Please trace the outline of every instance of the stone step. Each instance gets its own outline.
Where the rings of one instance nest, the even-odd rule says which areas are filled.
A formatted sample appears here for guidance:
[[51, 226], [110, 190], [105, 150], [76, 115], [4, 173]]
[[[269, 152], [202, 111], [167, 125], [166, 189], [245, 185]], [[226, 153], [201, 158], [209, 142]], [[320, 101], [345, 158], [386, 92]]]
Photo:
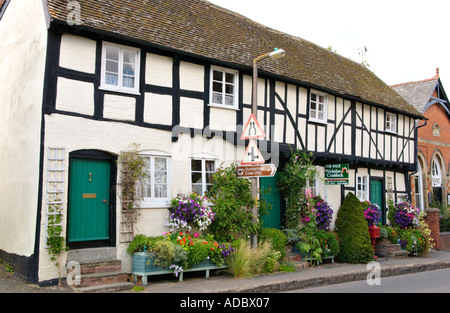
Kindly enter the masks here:
[[375, 245], [375, 254], [380, 257], [395, 258], [404, 258], [408, 257], [408, 253], [406, 250], [402, 250], [400, 244], [384, 243], [383, 244], [379, 244]]
[[98, 262], [86, 263], [80, 264], [81, 274], [87, 274], [98, 273], [111, 272], [120, 271], [121, 269], [121, 261], [117, 260], [116, 261]]
[[87, 274], [81, 275], [81, 283], [79, 287], [85, 287], [105, 285], [110, 284], [123, 283], [128, 282], [128, 274], [121, 271], [116, 271], [114, 272], [104, 272]]
[[120, 260], [113, 260], [109, 261], [86, 262], [80, 264], [80, 285], [74, 285], [73, 288], [76, 292], [110, 292], [132, 288], [134, 284], [130, 282], [128, 274], [122, 271]]
[[81, 293], [103, 293], [118, 292], [132, 289], [134, 287], [134, 283], [130, 282], [121, 282], [123, 283], [118, 283], [103, 285], [94, 286], [82, 287], [76, 289], [75, 291]]

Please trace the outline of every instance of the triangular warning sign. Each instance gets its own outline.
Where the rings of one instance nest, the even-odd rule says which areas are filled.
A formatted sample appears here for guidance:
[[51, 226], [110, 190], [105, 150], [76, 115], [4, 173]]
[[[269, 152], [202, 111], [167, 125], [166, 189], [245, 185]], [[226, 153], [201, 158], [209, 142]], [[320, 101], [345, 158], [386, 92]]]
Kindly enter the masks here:
[[259, 124], [254, 114], [251, 114], [249, 118], [241, 136], [241, 140], [250, 139], [260, 139], [265, 137], [265, 135], [264, 131]]
[[250, 142], [245, 152], [243, 160], [241, 161], [241, 165], [245, 165], [260, 164], [265, 163], [265, 161], [254, 140], [250, 140]]

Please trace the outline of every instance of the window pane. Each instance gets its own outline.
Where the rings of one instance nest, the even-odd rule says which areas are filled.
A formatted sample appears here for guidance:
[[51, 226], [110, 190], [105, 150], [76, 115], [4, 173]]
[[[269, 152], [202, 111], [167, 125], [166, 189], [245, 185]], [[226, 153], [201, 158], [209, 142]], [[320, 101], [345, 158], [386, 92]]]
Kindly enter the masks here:
[[223, 98], [222, 94], [218, 93], [213, 93], [213, 103], [222, 104], [223, 102]]
[[158, 184], [163, 184], [167, 183], [167, 176], [166, 172], [155, 172], [155, 183]]
[[200, 195], [202, 194], [202, 185], [192, 185], [192, 192]]
[[232, 96], [226, 96], [225, 99], [225, 104], [231, 106], [235, 105], [234, 104], [234, 97]]
[[124, 75], [133, 76], [135, 75], [135, 64], [125, 63], [123, 65], [123, 73]]
[[206, 171], [209, 172], [215, 172], [215, 161], [205, 161]]
[[191, 170], [194, 171], [201, 171], [202, 169], [202, 161], [200, 160], [192, 160], [191, 163]]
[[311, 96], [311, 102], [316, 102], [317, 100], [317, 98], [316, 94], [312, 93]]
[[118, 73], [119, 71], [119, 69], [118, 62], [116, 61], [107, 60], [106, 63], [106, 71], [109, 72], [114, 73]]
[[163, 184], [155, 184], [155, 198], [167, 198], [167, 185]]
[[106, 73], [105, 79], [105, 83], [108, 85], [112, 85], [117, 86], [118, 84], [118, 76], [119, 75], [115, 74]]
[[119, 60], [119, 53], [120, 49], [116, 47], [108, 46], [106, 46], [106, 59], [110, 60], [114, 60], [118, 62]]
[[226, 87], [225, 89], [225, 93], [231, 95], [235, 94], [234, 93], [234, 86], [229, 84], [226, 84], [225, 87]]
[[134, 88], [135, 86], [135, 82], [134, 77], [126, 76], [124, 76], [123, 79], [123, 84], [122, 82], [123, 87], [130, 88]]
[[235, 75], [230, 73], [226, 73], [226, 82], [229, 83], [233, 83], [234, 85], [234, 77]]
[[223, 87], [222, 83], [220, 83], [214, 82], [213, 85], [213, 90], [214, 92], [218, 92], [221, 93], [223, 89]]
[[193, 185], [195, 183], [202, 183], [202, 173], [198, 173], [194, 172], [192, 174], [192, 181]]
[[223, 73], [219, 71], [214, 70], [213, 73], [213, 80], [222, 82], [223, 80]]
[[123, 62], [135, 64], [136, 54], [136, 52], [134, 51], [127, 50], [123, 50]]
[[319, 97], [319, 101], [320, 103], [324, 103], [325, 101], [325, 97], [321, 95]]
[[155, 158], [155, 170], [159, 171], [163, 171], [167, 170], [167, 159], [165, 158]]

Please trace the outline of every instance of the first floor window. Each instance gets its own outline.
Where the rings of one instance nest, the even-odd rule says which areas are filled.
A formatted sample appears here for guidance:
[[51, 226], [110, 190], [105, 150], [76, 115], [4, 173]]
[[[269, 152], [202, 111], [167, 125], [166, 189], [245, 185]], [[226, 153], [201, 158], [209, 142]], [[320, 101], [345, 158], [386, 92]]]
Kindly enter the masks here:
[[326, 123], [327, 121], [327, 96], [324, 94], [315, 92], [311, 92], [310, 97], [309, 119], [312, 121]]
[[227, 108], [237, 108], [238, 104], [237, 99], [238, 99], [237, 94], [238, 90], [237, 86], [238, 76], [238, 72], [236, 71], [220, 68], [212, 67], [211, 72], [211, 95], [210, 104]]
[[142, 197], [145, 204], [157, 204], [164, 205], [168, 204], [170, 194], [169, 189], [169, 157], [159, 156], [152, 156], [144, 155], [143, 157], [145, 164], [145, 176], [138, 191], [140, 196]]
[[139, 49], [112, 44], [104, 43], [103, 45], [102, 60], [101, 87], [108, 90], [121, 92], [138, 93], [139, 89], [139, 79], [140, 53]]
[[419, 162], [418, 166], [418, 170], [415, 176], [415, 203], [418, 208], [419, 208], [422, 212], [424, 208], [423, 203], [423, 193], [422, 172], [421, 167]]
[[199, 159], [191, 159], [191, 191], [199, 195], [204, 195], [210, 188], [212, 184], [212, 174], [216, 171], [215, 164], [215, 160]]
[[365, 200], [369, 201], [369, 176], [367, 175], [357, 175], [356, 178], [356, 195], [360, 201], [365, 201]]
[[396, 114], [390, 113], [386, 113], [386, 121], [385, 130], [391, 132], [397, 132], [397, 118]]

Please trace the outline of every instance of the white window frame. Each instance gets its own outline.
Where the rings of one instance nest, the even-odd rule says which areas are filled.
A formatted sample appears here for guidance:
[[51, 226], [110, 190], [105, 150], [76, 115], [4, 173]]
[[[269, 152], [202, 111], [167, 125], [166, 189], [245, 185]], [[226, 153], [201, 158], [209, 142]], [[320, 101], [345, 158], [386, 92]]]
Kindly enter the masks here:
[[387, 112], [386, 111], [385, 129], [385, 131], [393, 133], [397, 133], [397, 115], [393, 113]]
[[[211, 66], [210, 75], [210, 93], [209, 106], [222, 108], [238, 110], [239, 88], [239, 72], [236, 70], [229, 69], [215, 66]], [[223, 80], [221, 81], [222, 85], [222, 103], [214, 102], [214, 95], [213, 86], [214, 82], [218, 83], [219, 81], [214, 80], [214, 71], [223, 72]], [[226, 87], [227, 83], [228, 85], [233, 85], [233, 105], [229, 105], [225, 104]], [[233, 74], [234, 80], [232, 84], [226, 82], [225, 78], [226, 74]]]
[[370, 189], [369, 191], [370, 185], [370, 179], [369, 175], [356, 175], [356, 194], [357, 198], [361, 201], [370, 201]]
[[[142, 157], [150, 159], [150, 167], [146, 174], [151, 176], [150, 177], [151, 193], [150, 197], [142, 197], [141, 208], [163, 208], [170, 207], [171, 193], [171, 156], [168, 154], [160, 152], [154, 152], [150, 153], [146, 152], [144, 153], [139, 153]], [[155, 177], [154, 173], [155, 169], [154, 163], [156, 158], [166, 159], [166, 168], [167, 182], [166, 180], [167, 188], [167, 197], [155, 197]], [[141, 190], [142, 186], [138, 186], [138, 190]]]
[[431, 177], [432, 175], [432, 187], [442, 187], [442, 175], [440, 163], [436, 155], [433, 159], [432, 164]]
[[[309, 100], [309, 117], [308, 121], [313, 122], [325, 124], [327, 123], [328, 100], [328, 95], [325, 93], [313, 90], [311, 90]], [[315, 109], [312, 109], [312, 105], [313, 101], [315, 103], [316, 107]], [[324, 97], [324, 101], [322, 102], [319, 101], [319, 97]], [[323, 113], [323, 117], [321, 120], [319, 117], [319, 113]], [[312, 99], [313, 95], [317, 96], [316, 97], [316, 101]], [[324, 105], [323, 106], [323, 110], [320, 110], [320, 104]]]
[[[194, 183], [192, 180], [192, 176], [193, 172], [200, 173], [200, 171], [193, 171], [192, 168], [192, 161], [201, 161], [201, 168], [202, 180], [201, 187], [202, 191], [201, 195], [205, 194], [207, 190], [207, 186], [206, 177], [207, 173], [214, 173], [217, 169], [217, 160], [216, 158], [201, 156], [192, 156], [190, 159], [190, 191], [193, 192], [193, 185], [199, 185], [198, 183]], [[207, 172], [206, 169], [206, 161], [214, 162], [214, 168], [212, 172]]]
[[417, 172], [415, 175], [415, 189], [416, 207], [417, 205], [422, 212], [424, 210], [423, 193], [423, 183], [422, 168], [419, 161], [418, 160], [418, 165]]
[[[139, 91], [140, 81], [140, 58], [141, 53], [140, 49], [107, 42], [103, 42], [102, 49], [101, 72], [101, 76], [100, 89], [110, 91], [140, 95]], [[118, 80], [118, 85], [106, 84], [106, 52], [108, 47], [119, 48]], [[123, 66], [124, 62], [123, 59], [124, 51], [128, 51], [135, 54], [135, 60], [134, 87], [132, 88], [123, 86]]]

